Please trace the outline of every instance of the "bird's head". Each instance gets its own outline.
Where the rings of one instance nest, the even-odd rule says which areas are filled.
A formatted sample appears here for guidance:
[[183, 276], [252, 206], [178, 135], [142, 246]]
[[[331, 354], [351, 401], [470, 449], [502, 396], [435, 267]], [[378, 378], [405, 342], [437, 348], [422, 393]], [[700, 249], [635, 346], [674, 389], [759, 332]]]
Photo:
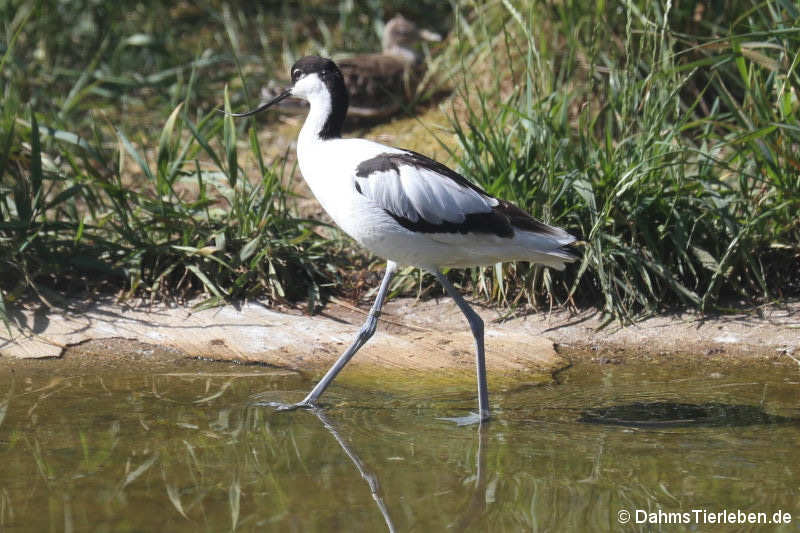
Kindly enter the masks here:
[[348, 97], [342, 74], [337, 65], [332, 60], [317, 56], [307, 56], [298, 60], [292, 67], [290, 72], [291, 78], [291, 86], [280, 94], [269, 101], [262, 104], [257, 108], [248, 112], [231, 114], [237, 117], [250, 116], [267, 109], [290, 96], [299, 98], [311, 102], [318, 100], [328, 101], [335, 100], [337, 108], [346, 110]]

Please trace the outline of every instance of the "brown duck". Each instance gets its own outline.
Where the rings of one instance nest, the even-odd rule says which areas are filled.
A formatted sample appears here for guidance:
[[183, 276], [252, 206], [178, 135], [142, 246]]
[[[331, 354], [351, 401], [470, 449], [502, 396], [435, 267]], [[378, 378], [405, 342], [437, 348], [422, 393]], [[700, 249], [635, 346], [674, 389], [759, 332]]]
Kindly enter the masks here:
[[[424, 58], [419, 51], [419, 45], [422, 40], [439, 41], [443, 38], [437, 33], [423, 29], [401, 15], [397, 15], [385, 24], [382, 39], [382, 52], [354, 56], [340, 60], [338, 64], [343, 76], [350, 98], [350, 104], [347, 117], [353, 119], [378, 119], [390, 116], [401, 110], [411, 102], [416, 93], [417, 86], [424, 76], [426, 68]], [[289, 97], [278, 105], [286, 109], [306, 109], [306, 103]], [[270, 100], [283, 90], [274, 85], [261, 90], [262, 101]]]
[[419, 28], [412, 22], [398, 14], [385, 25], [382, 41], [382, 53], [364, 54], [340, 60], [338, 64], [350, 95], [350, 106], [348, 115], [352, 117], [381, 118], [397, 113], [415, 96], [417, 87], [425, 72], [426, 65], [418, 47], [421, 40], [440, 41], [442, 36], [431, 31]]

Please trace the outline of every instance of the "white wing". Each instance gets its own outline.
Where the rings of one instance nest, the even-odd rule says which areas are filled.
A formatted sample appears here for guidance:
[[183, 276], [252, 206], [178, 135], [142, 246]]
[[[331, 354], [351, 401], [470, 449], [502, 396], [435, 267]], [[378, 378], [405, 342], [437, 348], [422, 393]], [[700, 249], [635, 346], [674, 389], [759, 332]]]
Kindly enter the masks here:
[[359, 165], [355, 178], [357, 190], [366, 197], [394, 216], [403, 218], [412, 223], [423, 221], [434, 226], [445, 223], [458, 224], [464, 223], [468, 214], [490, 213], [498, 203], [496, 199], [483, 193], [476, 187], [468, 185], [465, 179], [446, 167], [418, 154], [410, 152], [400, 154], [390, 153], [382, 154]]

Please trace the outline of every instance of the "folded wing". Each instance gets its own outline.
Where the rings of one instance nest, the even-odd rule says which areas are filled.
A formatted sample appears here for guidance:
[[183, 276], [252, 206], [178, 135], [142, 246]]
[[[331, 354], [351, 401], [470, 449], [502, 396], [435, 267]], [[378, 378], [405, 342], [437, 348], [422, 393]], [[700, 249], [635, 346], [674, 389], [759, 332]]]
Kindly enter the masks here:
[[570, 238], [566, 232], [538, 221], [512, 204], [496, 199], [462, 176], [444, 165], [415, 152], [405, 151], [383, 153], [362, 162], [356, 169], [355, 186], [358, 192], [381, 207], [401, 225], [410, 230], [422, 233], [476, 233], [491, 234], [507, 238], [514, 237], [515, 229], [539, 233], [558, 238]]

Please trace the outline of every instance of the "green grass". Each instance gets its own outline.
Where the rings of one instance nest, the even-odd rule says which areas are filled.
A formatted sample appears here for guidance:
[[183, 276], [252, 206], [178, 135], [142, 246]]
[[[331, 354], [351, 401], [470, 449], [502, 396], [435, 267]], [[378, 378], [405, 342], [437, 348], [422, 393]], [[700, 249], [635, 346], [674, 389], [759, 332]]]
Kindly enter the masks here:
[[[460, 92], [473, 103], [453, 125], [461, 147], [453, 153], [463, 171], [492, 193], [514, 201], [542, 219], [565, 227], [583, 240], [583, 261], [565, 275], [519, 265], [506, 265], [504, 277], [498, 271], [473, 271], [472, 281], [499, 301], [514, 293], [534, 303], [543, 296], [597, 306], [616, 317], [628, 317], [682, 305], [708, 311], [738, 300], [749, 304], [797, 294], [800, 287], [800, 168], [799, 162], [800, 14], [791, 2], [734, 2], [698, 24], [693, 12], [649, 2], [631, 3], [617, 16], [618, 3], [594, 10], [578, 3], [497, 2], [477, 13], [468, 28], [486, 46], [485, 57], [470, 60], [488, 65], [488, 84], [464, 83]], [[502, 84], [511, 74], [515, 84], [505, 95]], [[549, 31], [531, 32], [544, 21]]]
[[[224, 82], [242, 80], [235, 75], [243, 60], [234, 49], [241, 38], [243, 9], [234, 14], [208, 6], [201, 19], [222, 19], [205, 33], [188, 33], [198, 21], [168, 23], [171, 14], [155, 3], [147, 14], [127, 15], [125, 9], [114, 7], [40, 4], [36, 7], [24, 5], [7, 14], [3, 55], [3, 103], [0, 133], [0, 276], [4, 301], [15, 300], [31, 293], [48, 305], [64, 304], [63, 294], [111, 289], [121, 296], [188, 297], [203, 292], [207, 297], [201, 306], [257, 295], [276, 301], [308, 298], [312, 306], [319, 299], [319, 284], [332, 279], [331, 272], [324, 272], [332, 254], [312, 231], [313, 224], [298, 218], [287, 209], [286, 181], [294, 170], [283, 161], [268, 161], [262, 156], [253, 123], [235, 124], [213, 110], [222, 103]], [[243, 150], [255, 173], [245, 177]], [[69, 23], [71, 32], [59, 31], [56, 26]], [[47, 15], [49, 9], [61, 12], [62, 19]], [[201, 48], [217, 41], [217, 49]]]
[[[458, 281], [498, 303], [537, 306], [562, 302], [594, 306], [620, 319], [680, 307], [709, 310], [771, 301], [800, 294], [800, 156], [800, 13], [792, 2], [731, 0], [698, 15], [694, 6], [635, 1], [619, 4], [503, 0], [474, 4], [405, 3], [398, 9], [433, 30], [451, 32], [435, 63], [440, 79], [452, 80], [456, 95], [451, 128], [460, 148], [451, 152], [461, 171], [492, 193], [515, 202], [545, 221], [562, 226], [582, 238], [583, 260], [562, 274], [518, 263], [470, 271]], [[333, 5], [319, 1], [301, 7], [284, 1], [257, 7], [244, 3], [167, 7], [157, 4], [26, 3], [0, 6], [0, 81], [2, 85], [0, 132], [0, 314], [7, 321], [6, 302], [33, 297], [50, 305], [65, 305], [67, 294], [112, 291], [121, 297], [180, 298], [204, 294], [202, 306], [254, 296], [276, 301], [307, 299], [312, 307], [327, 293], [360, 287], [363, 253], [339, 240], [324, 239], [291, 208], [290, 181], [298, 176], [292, 164], [259, 137], [256, 122], [225, 119], [214, 109], [224, 104], [239, 109], [254, 105], [259, 85], [272, 78], [283, 79], [292, 60], [311, 51], [334, 55], [377, 48], [380, 22], [397, 10], [374, 0]], [[431, 284], [408, 271], [394, 285], [394, 293], [426, 292]], [[270, 130], [275, 115], [260, 117], [258, 125]]]
[[[12, 152], [5, 166], [10, 185], [0, 204], [3, 254], [3, 279], [10, 292], [31, 289], [46, 303], [63, 291], [100, 288], [104, 284], [125, 288], [122, 297], [142, 293], [157, 297], [192, 295], [201, 287], [208, 293], [212, 304], [228, 298], [242, 298], [255, 292], [276, 298], [298, 298], [297, 289], [303, 290], [323, 278], [316, 269], [324, 262], [325, 251], [319, 248], [319, 240], [312, 237], [310, 225], [288, 213], [280, 166], [267, 165], [260, 156], [253, 128], [247, 130], [261, 176], [255, 183], [241, 178], [236, 145], [236, 130], [231, 120], [212, 112], [193, 122], [178, 105], [167, 120], [152, 158], [148, 158], [119, 128], [116, 132], [119, 148], [110, 154], [88, 147], [61, 151], [58, 138], [69, 134], [50, 131], [36, 123], [36, 113], [11, 108], [8, 119], [10, 135], [31, 136], [30, 151]], [[130, 164], [143, 179], [134, 187], [126, 185], [122, 170]], [[214, 148], [212, 139], [222, 140], [222, 147]], [[60, 165], [54, 159], [65, 158]]]

